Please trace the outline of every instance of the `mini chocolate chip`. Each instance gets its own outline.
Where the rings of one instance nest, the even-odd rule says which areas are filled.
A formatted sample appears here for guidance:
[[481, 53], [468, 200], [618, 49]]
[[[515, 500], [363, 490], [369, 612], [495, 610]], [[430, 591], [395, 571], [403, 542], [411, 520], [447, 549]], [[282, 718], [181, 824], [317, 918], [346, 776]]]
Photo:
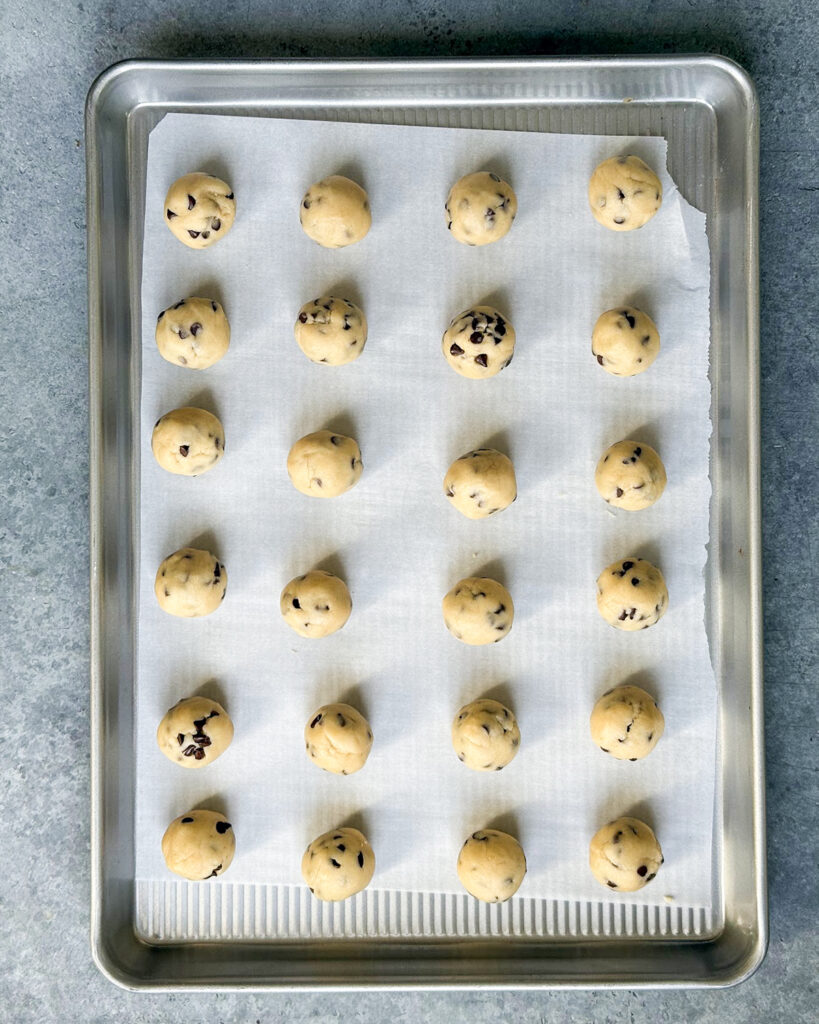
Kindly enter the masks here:
[[213, 877], [217, 877], [219, 872], [223, 868], [221, 863], [215, 867], [211, 874], [207, 876], [204, 880], [208, 880], [208, 879]]
[[173, 309], [177, 309], [184, 305], [186, 300], [184, 299], [177, 302], [174, 306], [170, 307]]
[[206, 239], [210, 237], [210, 231], [203, 231], [200, 236], [204, 239]]
[[352, 456], [351, 461], [351, 466], [354, 470], [356, 466], [356, 458]]
[[644, 877], [648, 871], [647, 866], [642, 865], [636, 869], [637, 873], [640, 877]]
[[194, 239], [199, 237], [200, 232], [189, 229], [188, 232], [189, 236]]
[[191, 756], [195, 754], [197, 750], [197, 748], [194, 744], [190, 744], [183, 752], [185, 757]]
[[648, 734], [647, 739], [650, 742], [653, 737], [653, 732], [652, 732]]
[[337, 435], [332, 435], [330, 439], [331, 443], [336, 446], [340, 445], [342, 441], [341, 437]]
[[609, 749], [601, 747], [599, 748], [604, 752], [610, 752]]
[[331, 858], [330, 863], [336, 868], [341, 868], [341, 864], [335, 858]]
[[202, 324], [198, 322], [194, 322], [190, 327], [190, 332], [195, 338], [202, 330]]
[[180, 328], [178, 332], [178, 337], [182, 340], [186, 339], [188, 335], [188, 333], [184, 328]]
[[505, 609], [505, 606], [502, 602], [496, 610], [495, 610], [493, 614], [497, 615], [502, 613]]
[[619, 616], [619, 618], [618, 616], [619, 621], [625, 621], [628, 616], [627, 615], [627, 611], [623, 610]]
[[177, 216], [177, 214], [171, 210], [169, 208], [167, 211], [167, 219], [171, 219]]
[[292, 606], [297, 609], [301, 611], [301, 607], [300, 602], [298, 598], [293, 598], [292, 601]]
[[188, 210], [191, 210], [196, 204], [196, 199], [192, 195], [188, 194], [187, 199], [188, 197]]
[[450, 354], [454, 356], [459, 356], [464, 354], [464, 350], [456, 343], [453, 343], [450, 348]]
[[165, 314], [165, 311], [161, 311], [157, 318], [157, 322], [161, 321], [161, 320]]
[[650, 882], [652, 880], [656, 877], [656, 873], [650, 873], [646, 878], [646, 883]]
[[195, 820], [194, 819], [193, 817], [185, 817], [181, 819], [181, 823], [191, 823]]
[[225, 197], [225, 198], [229, 200], [233, 200], [234, 198], [234, 193], [232, 192]]
[[614, 223], [619, 225], [624, 223], [625, 222], [625, 218], [620, 217], [618, 218], [614, 218]]
[[183, 733], [179, 733], [177, 736], [178, 744], [181, 746], [184, 742], [185, 738]]
[[218, 307], [216, 302], [212, 300], [211, 305], [213, 311], [216, 312], [218, 311]]
[[226, 833], [232, 827], [231, 823], [225, 822], [216, 822], [216, 829], [217, 833], [222, 834]]
[[221, 579], [221, 565], [217, 562], [214, 567], [213, 571], [213, 575], [216, 580]]
[[636, 321], [635, 317], [630, 314], [627, 310], [623, 310], [622, 314], [628, 322], [629, 327], [633, 329], [635, 327]]
[[364, 857], [363, 852], [360, 851], [357, 856], [357, 860], [360, 868], [364, 868]]
[[619, 498], [623, 496], [624, 492], [622, 488], [618, 487], [616, 489], [616, 496]]
[[623, 564], [622, 569], [623, 567], [624, 572], [627, 571], [633, 567], [634, 563], [635, 562], [629, 561], [625, 561]]
[[483, 341], [483, 336], [477, 332], [471, 334], [469, 339], [472, 344], [479, 344]]
[[340, 727], [345, 727], [347, 723], [345, 718], [340, 712], [336, 716]]
[[169, 597], [170, 595], [170, 593], [167, 587], [164, 588], [164, 593], [165, 597]]
[[322, 715], [318, 714], [310, 723], [310, 728], [313, 728], [322, 721]]
[[490, 171], [489, 175], [492, 180], [498, 183], [500, 183], [501, 179], [497, 175]]
[[214, 218], [211, 223], [211, 229], [214, 231], [219, 231], [221, 228], [221, 220], [218, 218]]
[[629, 761], [634, 762], [635, 762], [639, 759], [635, 757], [636, 758], [629, 758]]
[[485, 368], [488, 366], [488, 358], [485, 353], [481, 353], [473, 359], [477, 364]]
[[311, 201], [309, 199], [305, 199], [302, 204], [304, 209], [309, 209], [311, 205]]
[[639, 457], [641, 456], [641, 451], [642, 451], [641, 447], [636, 447], [634, 450], [634, 456]]
[[597, 355], [596, 358], [598, 362], [601, 367], [604, 363], [604, 360], [602, 355]]
[[636, 586], [639, 585], [639, 578], [635, 577], [631, 577], [631, 582], [632, 586]]
[[619, 887], [616, 885], [618, 884], [611, 881], [607, 881], [606, 883], [609, 887], [617, 889], [615, 888]]
[[223, 445], [223, 443], [219, 436], [214, 437], [214, 445], [217, 450]]
[[179, 452], [182, 457], [188, 457], [189, 451], [189, 445], [179, 445]]

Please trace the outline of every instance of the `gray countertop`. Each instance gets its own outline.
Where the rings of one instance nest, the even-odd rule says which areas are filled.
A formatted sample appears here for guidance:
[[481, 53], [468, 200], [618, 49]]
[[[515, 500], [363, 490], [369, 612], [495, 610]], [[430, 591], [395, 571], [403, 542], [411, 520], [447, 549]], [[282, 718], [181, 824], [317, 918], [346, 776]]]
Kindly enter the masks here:
[[[0, 378], [0, 569], [3, 585], [0, 621], [2, 819], [8, 835], [0, 900], [0, 1016], [10, 1021], [316, 1021], [349, 1019], [365, 1021], [632, 1021], [816, 1021], [817, 940], [816, 837], [817, 777], [816, 710], [819, 533], [816, 512], [819, 463], [813, 428], [819, 420], [816, 326], [819, 320], [816, 261], [819, 208], [816, 8], [808, 0], [598, 1], [514, 0], [470, 3], [466, 0], [350, 0], [336, 5], [278, 0], [127, 2], [120, 0], [4, 4], [0, 20], [2, 212], [6, 239], [0, 250], [5, 360]], [[91, 80], [111, 63], [130, 57], [408, 56], [686, 52], [719, 52], [741, 62], [756, 81], [761, 102], [762, 404], [764, 599], [771, 942], [767, 959], [753, 978], [733, 990], [712, 992], [440, 993], [249, 995], [134, 995], [117, 989], [97, 972], [89, 953], [89, 760], [87, 347], [83, 103]]]

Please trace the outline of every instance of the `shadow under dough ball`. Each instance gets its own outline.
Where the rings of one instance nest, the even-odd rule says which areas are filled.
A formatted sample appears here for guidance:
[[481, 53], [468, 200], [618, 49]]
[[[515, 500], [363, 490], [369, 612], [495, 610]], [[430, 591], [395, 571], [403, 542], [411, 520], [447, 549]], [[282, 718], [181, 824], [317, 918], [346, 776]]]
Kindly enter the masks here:
[[227, 353], [230, 342], [230, 326], [222, 305], [211, 298], [189, 297], [181, 300], [159, 314], [155, 331], [155, 337], [159, 353], [168, 362], [193, 370], [205, 369], [215, 364]]
[[630, 231], [644, 226], [660, 209], [663, 195], [660, 180], [651, 168], [637, 156], [628, 155], [615, 157], [605, 160], [596, 167], [589, 182], [588, 199], [593, 216], [603, 226], [615, 231]]
[[236, 207], [234, 194], [230, 186], [219, 178], [202, 172], [195, 172], [184, 175], [172, 184], [166, 196], [164, 210], [165, 222], [176, 238], [190, 248], [197, 249], [207, 248], [225, 236], [233, 225]]
[[300, 439], [292, 447], [287, 458], [287, 470], [294, 487], [305, 495], [321, 498], [336, 497], [353, 487], [361, 477], [363, 466], [360, 449], [355, 439], [327, 430], [322, 430], [310, 434]]
[[367, 887], [375, 872], [375, 855], [365, 836], [358, 829], [343, 827], [323, 834], [310, 843], [303, 856], [301, 868], [303, 877], [311, 892], [317, 899], [334, 902], [346, 899]]
[[589, 865], [594, 876], [600, 884], [610, 889], [622, 892], [633, 892], [642, 888], [655, 877], [664, 860], [661, 848], [652, 829], [637, 818], [621, 817], [604, 825], [591, 839], [589, 850]]
[[508, 233], [517, 214], [517, 200], [513, 188], [497, 175], [488, 171], [478, 171], [460, 178], [451, 188], [445, 204], [447, 227], [454, 239], [468, 246], [481, 246], [498, 241]]
[[168, 827], [162, 839], [161, 848], [167, 867], [176, 874], [191, 881], [206, 880], [224, 873], [231, 864], [235, 851], [235, 836], [230, 822], [220, 813], [204, 809], [189, 811], [175, 819]]
[[299, 216], [303, 231], [314, 241], [325, 248], [340, 248], [359, 242], [368, 234], [372, 221], [369, 200], [366, 192], [360, 185], [341, 175], [332, 175], [310, 186], [301, 201]]
[[232, 722], [223, 705], [201, 695], [182, 699], [166, 712], [157, 728], [157, 742], [160, 750], [169, 760], [186, 768], [204, 768], [224, 753], [232, 741], [234, 733]]
[[181, 407], [165, 414], [155, 424], [152, 435], [152, 451], [161, 468], [176, 475], [195, 476], [201, 475], [214, 467], [224, 454], [225, 448], [224, 428], [218, 418], [206, 410], [194, 407]]
[[634, 555], [606, 567], [597, 579], [597, 605], [599, 613], [608, 624], [623, 631], [635, 631], [645, 629], [657, 623], [668, 609], [668, 592], [662, 572], [651, 563]]
[[475, 898], [488, 903], [504, 902], [513, 896], [520, 886], [526, 874], [527, 866], [523, 849], [514, 837], [496, 829], [485, 829], [473, 833], [466, 841], [460, 851], [457, 863], [458, 876], [465, 889]]
[[189, 547], [178, 550], [164, 559], [157, 570], [154, 589], [156, 598], [162, 610], [174, 616], [189, 618], [202, 617], [210, 614], [219, 608], [225, 596], [227, 584], [227, 574], [225, 566], [210, 551]]

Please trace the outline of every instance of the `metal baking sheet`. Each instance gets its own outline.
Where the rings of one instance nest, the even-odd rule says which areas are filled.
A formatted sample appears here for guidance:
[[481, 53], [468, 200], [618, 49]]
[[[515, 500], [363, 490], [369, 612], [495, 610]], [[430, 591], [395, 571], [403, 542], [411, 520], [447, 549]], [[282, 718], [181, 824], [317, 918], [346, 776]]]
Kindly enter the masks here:
[[[758, 478], [757, 107], [753, 86], [741, 69], [721, 57], [695, 57], [442, 61], [198, 63], [136, 61], [115, 65], [93, 84], [87, 103], [92, 536], [92, 950], [100, 969], [116, 983], [133, 989], [224, 988], [476, 987], [480, 988], [696, 986], [733, 984], [751, 973], [764, 956], [767, 937], [764, 843]], [[148, 134], [168, 111], [618, 135], [659, 134], [668, 139], [670, 172], [688, 200], [706, 212], [711, 253], [712, 509], [707, 579], [708, 629], [719, 692], [719, 764], [714, 816], [715, 905], [711, 913], [556, 900], [515, 900], [513, 906], [478, 907], [466, 898], [382, 892], [351, 907], [311, 903], [302, 888], [236, 884], [215, 888], [135, 881], [133, 819], [135, 567], [139, 495], [133, 454], [139, 423], [141, 241]]]

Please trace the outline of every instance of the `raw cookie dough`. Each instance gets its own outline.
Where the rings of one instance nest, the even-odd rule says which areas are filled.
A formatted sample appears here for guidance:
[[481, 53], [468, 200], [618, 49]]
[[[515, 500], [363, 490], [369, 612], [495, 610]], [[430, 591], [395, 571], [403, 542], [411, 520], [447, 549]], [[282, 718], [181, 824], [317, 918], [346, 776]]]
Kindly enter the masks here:
[[359, 447], [355, 439], [327, 430], [322, 430], [307, 435], [296, 442], [290, 450], [287, 461], [287, 471], [295, 488], [306, 495], [324, 498], [338, 496], [353, 487], [361, 477], [363, 466]]
[[174, 873], [192, 881], [206, 880], [224, 873], [232, 861], [235, 850], [235, 838], [232, 826], [222, 814], [209, 810], [192, 810], [177, 818], [169, 825], [162, 839], [161, 848], [167, 867]]
[[235, 730], [226, 710], [217, 702], [201, 695], [182, 699], [166, 712], [157, 729], [157, 741], [159, 748], [168, 759], [186, 768], [196, 768], [205, 767], [221, 755], [229, 747]]
[[642, 688], [630, 684], [607, 690], [596, 703], [590, 717], [590, 729], [592, 740], [604, 752], [620, 760], [636, 761], [645, 757], [653, 750], [664, 731], [664, 718], [654, 699]]
[[336, 774], [348, 775], [362, 769], [372, 748], [373, 735], [368, 722], [360, 712], [345, 702], [321, 706], [311, 717], [304, 729], [306, 752], [319, 767]]
[[375, 859], [373, 851], [364, 835], [356, 828], [338, 828], [315, 839], [308, 847], [303, 856], [301, 868], [303, 877], [311, 892], [320, 900], [329, 901], [344, 900], [366, 888], [373, 876], [375, 868]]
[[181, 617], [200, 617], [210, 614], [219, 607], [225, 596], [227, 584], [226, 567], [209, 551], [185, 546], [163, 560], [157, 571], [154, 590], [159, 605], [166, 613]]
[[168, 412], [157, 421], [153, 429], [151, 445], [154, 456], [161, 467], [167, 471], [178, 475], [197, 476], [209, 471], [223, 456], [225, 448], [224, 428], [218, 418], [205, 410], [193, 407], [183, 407]]
[[596, 879], [603, 885], [617, 891], [628, 892], [639, 890], [654, 878], [664, 860], [660, 846], [651, 828], [637, 818], [621, 817], [603, 826], [591, 839], [589, 851], [589, 865]]
[[477, 771], [500, 771], [516, 756], [520, 743], [520, 731], [514, 714], [500, 702], [489, 698], [483, 698], [471, 702], [460, 709], [453, 722], [451, 732], [453, 746], [458, 757], [467, 767]]
[[495, 375], [512, 361], [515, 345], [515, 331], [511, 324], [493, 307], [482, 305], [466, 310], [455, 317], [442, 336], [442, 351], [449, 365], [461, 375], [470, 379], [485, 379]]
[[450, 466], [444, 480], [444, 493], [454, 507], [469, 519], [482, 519], [508, 507], [517, 497], [516, 479], [513, 464], [507, 456], [492, 448], [482, 448], [461, 456]]
[[632, 307], [621, 307], [604, 312], [596, 321], [592, 334], [592, 352], [600, 366], [613, 375], [627, 377], [641, 373], [653, 363], [660, 351], [660, 336], [655, 323], [647, 314]]
[[161, 356], [169, 362], [191, 369], [204, 369], [218, 362], [227, 352], [230, 341], [230, 326], [222, 306], [213, 299], [198, 297], [189, 297], [181, 300], [159, 314], [155, 332], [156, 343]]
[[466, 841], [460, 851], [457, 863], [458, 876], [465, 889], [474, 897], [488, 903], [504, 902], [514, 895], [522, 883], [527, 868], [525, 855], [518, 841], [506, 833], [493, 829], [486, 829], [475, 832]]
[[361, 355], [367, 341], [367, 321], [361, 309], [349, 300], [328, 296], [322, 296], [303, 305], [294, 326], [295, 338], [302, 352], [313, 362], [337, 366], [352, 362]]
[[632, 511], [645, 509], [654, 504], [662, 495], [667, 482], [666, 471], [658, 453], [646, 443], [629, 440], [622, 440], [609, 447], [603, 454], [598, 462], [595, 473], [595, 483], [601, 496], [608, 503], [622, 509]]
[[309, 237], [323, 247], [338, 249], [362, 240], [369, 231], [372, 220], [368, 196], [362, 187], [344, 176], [332, 175], [310, 186], [302, 199], [299, 215], [302, 228]]
[[468, 645], [484, 645], [499, 641], [505, 637], [511, 629], [514, 616], [514, 606], [511, 596], [504, 586], [491, 578], [469, 577], [461, 580], [443, 597], [442, 608], [446, 627], [457, 639]]
[[196, 249], [206, 248], [225, 236], [232, 226], [235, 216], [235, 199], [231, 187], [219, 178], [199, 171], [182, 176], [172, 184], [165, 199], [165, 220], [172, 233], [187, 246]]
[[480, 171], [463, 176], [452, 186], [445, 204], [447, 226], [456, 241], [472, 246], [482, 246], [501, 239], [509, 231], [517, 213], [517, 200], [512, 187], [493, 172]]
[[639, 157], [629, 155], [610, 158], [597, 166], [590, 179], [588, 191], [589, 204], [596, 220], [605, 227], [617, 231], [628, 231], [642, 227], [658, 212], [662, 201], [662, 186], [656, 174]]
[[342, 628], [349, 618], [352, 608], [350, 593], [344, 581], [330, 572], [322, 570], [313, 570], [290, 581], [281, 592], [280, 609], [286, 623], [301, 636], [307, 638], [323, 638]]
[[668, 609], [668, 591], [661, 571], [649, 562], [633, 555], [606, 567], [597, 580], [597, 609], [608, 624], [621, 630], [630, 631], [645, 629], [659, 621]]

